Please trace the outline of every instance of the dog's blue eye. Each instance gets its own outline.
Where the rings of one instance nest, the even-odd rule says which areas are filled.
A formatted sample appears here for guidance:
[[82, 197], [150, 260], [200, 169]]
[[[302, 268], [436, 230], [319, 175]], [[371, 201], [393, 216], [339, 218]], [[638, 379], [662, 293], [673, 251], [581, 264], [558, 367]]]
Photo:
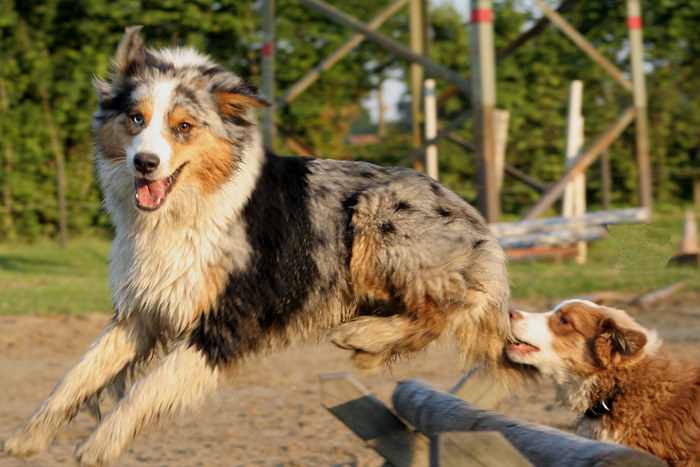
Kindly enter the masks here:
[[144, 123], [144, 119], [142, 115], [139, 113], [135, 113], [130, 116], [131, 120], [138, 125], [142, 125]]

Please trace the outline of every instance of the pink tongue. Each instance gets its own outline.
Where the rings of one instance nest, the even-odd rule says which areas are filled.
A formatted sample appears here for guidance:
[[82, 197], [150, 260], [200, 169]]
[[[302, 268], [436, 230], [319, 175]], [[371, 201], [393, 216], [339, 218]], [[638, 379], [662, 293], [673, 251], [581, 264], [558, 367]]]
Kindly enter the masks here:
[[149, 207], [157, 207], [162, 201], [165, 195], [166, 183], [166, 179], [151, 181], [144, 179], [136, 179], [137, 202], [140, 206]]

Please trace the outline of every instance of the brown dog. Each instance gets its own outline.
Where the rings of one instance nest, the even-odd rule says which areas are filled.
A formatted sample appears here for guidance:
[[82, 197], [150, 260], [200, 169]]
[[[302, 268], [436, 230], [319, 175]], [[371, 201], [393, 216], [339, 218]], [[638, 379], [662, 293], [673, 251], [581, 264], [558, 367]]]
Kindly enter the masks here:
[[580, 435], [601, 440], [616, 442], [652, 453], [672, 466], [700, 464], [700, 366], [670, 353], [655, 334], [639, 325], [623, 311], [580, 300], [565, 301], [548, 313], [535, 314], [516, 311], [511, 311], [511, 329], [519, 343], [507, 345], [507, 355], [515, 362], [531, 365], [554, 380], [562, 402], [579, 414], [578, 427]]

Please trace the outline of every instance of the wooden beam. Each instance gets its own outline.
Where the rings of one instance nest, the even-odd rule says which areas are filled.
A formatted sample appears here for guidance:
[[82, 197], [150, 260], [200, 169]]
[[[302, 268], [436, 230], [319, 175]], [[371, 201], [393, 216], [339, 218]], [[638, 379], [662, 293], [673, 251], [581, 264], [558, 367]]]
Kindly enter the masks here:
[[646, 223], [650, 221], [651, 217], [651, 213], [645, 208], [628, 208], [622, 209], [587, 213], [581, 216], [563, 217], [553, 217], [520, 221], [514, 222], [490, 224], [489, 226], [492, 232], [498, 237], [509, 235], [516, 236], [530, 233], [556, 230], [576, 225], [605, 226], [613, 224], [628, 223]]
[[543, 232], [535, 232], [526, 234], [502, 236], [498, 238], [499, 243], [503, 249], [516, 248], [527, 248], [536, 246], [553, 245], [564, 245], [571, 244], [583, 241], [588, 242], [596, 241], [605, 238], [607, 231], [604, 227], [598, 226], [586, 226], [580, 227], [565, 227], [560, 229]]
[[[496, 51], [496, 63], [498, 64], [533, 38], [544, 32], [550, 21], [547, 17], [543, 17], [535, 22], [533, 26], [508, 44], [502, 48]], [[441, 108], [448, 99], [454, 96], [460, 92], [457, 87], [453, 86], [441, 94], [438, 98], [438, 108]], [[556, 11], [563, 13], [571, 9], [582, 0], [566, 0], [561, 2]], [[465, 76], [469, 79], [470, 75]]]
[[372, 394], [360, 383], [347, 373], [321, 375], [321, 387], [322, 405], [369, 445], [396, 467], [427, 467], [429, 463], [429, 441], [425, 436], [408, 430], [404, 423], [398, 419], [395, 414]]
[[586, 54], [606, 71], [621, 85], [627, 90], [632, 92], [633, 88], [632, 83], [624, 76], [623, 72], [593, 47], [589, 42], [558, 13], [550, 8], [543, 0], [533, 0], [550, 20], [554, 24], [558, 27], [560, 31], [568, 37]]
[[[361, 34], [355, 34], [351, 38], [318, 64], [302, 78], [289, 88], [282, 97], [279, 98], [276, 103], [278, 109], [290, 103], [320, 77], [322, 73], [326, 71], [336, 64], [359, 44], [365, 40], [365, 36]], [[396, 0], [382, 11], [366, 25], [373, 30], [378, 29], [383, 23], [407, 4], [409, 0]]]
[[454, 71], [447, 68], [424, 56], [416, 54], [409, 48], [379, 32], [371, 29], [364, 23], [321, 0], [300, 0], [301, 3], [321, 13], [338, 24], [353, 30], [364, 35], [367, 39], [373, 42], [380, 47], [401, 58], [420, 65], [428, 72], [432, 74], [436, 78], [441, 78], [449, 81], [456, 85], [465, 95], [469, 95], [470, 91], [470, 82]]
[[666, 464], [650, 454], [617, 444], [581, 438], [569, 433], [506, 416], [477, 407], [442, 391], [420, 380], [410, 379], [398, 384], [392, 396], [394, 406], [399, 415], [424, 434], [429, 435], [434, 433], [472, 431], [498, 431], [534, 465], [563, 465], [568, 467], [633, 465], [639, 467], [659, 467]]
[[470, 432], [455, 432], [440, 433], [432, 439], [432, 446], [431, 465], [442, 467], [487, 466], [510, 467], [534, 467], [502, 434], [496, 431]]
[[615, 141], [635, 117], [635, 111], [633, 107], [629, 107], [624, 110], [610, 126], [607, 130], [598, 137], [587, 150], [577, 156], [572, 165], [556, 183], [550, 187], [548, 191], [542, 196], [538, 202], [533, 205], [523, 218], [523, 220], [533, 219], [544, 213], [544, 211], [557, 201], [562, 194], [567, 183], [572, 180], [575, 176], [584, 171], [595, 161], [597, 157]]

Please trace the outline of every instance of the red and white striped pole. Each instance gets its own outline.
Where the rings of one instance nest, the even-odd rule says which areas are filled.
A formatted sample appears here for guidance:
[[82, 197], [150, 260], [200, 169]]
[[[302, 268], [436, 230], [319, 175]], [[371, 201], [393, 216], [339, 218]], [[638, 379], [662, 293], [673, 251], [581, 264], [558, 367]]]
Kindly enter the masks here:
[[475, 122], [475, 141], [477, 156], [478, 208], [490, 223], [499, 221], [501, 212], [500, 205], [500, 194], [498, 188], [494, 122], [494, 115], [496, 106], [495, 65], [495, 57], [493, 35], [493, 17], [492, 0], [471, 0], [471, 15], [470, 34], [471, 38], [472, 100]]
[[640, 0], [627, 0], [627, 21], [630, 44], [631, 66], [633, 89], [633, 98], [635, 113], [636, 156], [639, 176], [640, 204], [651, 212], [652, 206], [652, 193], [651, 170], [648, 142], [647, 97], [645, 79], [643, 51], [642, 21]]

